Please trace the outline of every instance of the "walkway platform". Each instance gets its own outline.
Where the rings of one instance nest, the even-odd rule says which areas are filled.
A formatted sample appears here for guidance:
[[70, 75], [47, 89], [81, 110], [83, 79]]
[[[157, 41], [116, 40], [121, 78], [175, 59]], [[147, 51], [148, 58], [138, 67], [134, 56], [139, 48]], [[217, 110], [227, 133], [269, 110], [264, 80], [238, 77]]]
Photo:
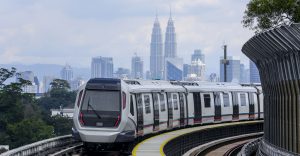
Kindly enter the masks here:
[[204, 125], [190, 128], [181, 129], [168, 132], [157, 135], [149, 138], [141, 142], [135, 146], [132, 152], [132, 156], [163, 156], [165, 155], [163, 149], [166, 144], [173, 139], [182, 135], [183, 135], [201, 130], [214, 128], [232, 125], [236, 125], [254, 122], [258, 122], [256, 121], [245, 121], [241, 122], [236, 122], [224, 123], [208, 125]]

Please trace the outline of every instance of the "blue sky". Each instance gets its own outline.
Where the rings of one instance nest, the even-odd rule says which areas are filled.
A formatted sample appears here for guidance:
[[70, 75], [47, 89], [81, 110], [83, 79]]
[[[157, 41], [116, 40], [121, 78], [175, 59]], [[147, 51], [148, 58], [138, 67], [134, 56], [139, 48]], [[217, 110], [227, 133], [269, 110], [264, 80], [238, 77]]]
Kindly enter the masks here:
[[123, 67], [130, 68], [130, 62], [131, 58], [135, 52], [144, 59], [145, 69], [149, 69], [150, 46], [150, 41], [151, 31], [155, 17], [157, 11], [163, 34], [165, 33], [166, 26], [169, 15], [169, 9], [171, 5], [177, 36], [178, 56], [183, 57], [185, 63], [189, 63], [191, 55], [194, 49], [201, 49], [206, 56], [206, 61], [207, 75], [211, 72], [215, 72], [219, 73], [219, 59], [222, 54], [222, 45], [224, 41], [228, 44], [228, 51], [229, 55], [240, 56], [243, 62], [248, 66], [248, 59], [241, 52], [241, 47], [254, 33], [247, 29], [243, 28], [241, 22], [244, 10], [249, 0], [89, 0], [87, 1], [76, 0], [0, 0], [0, 64], [17, 63], [31, 64], [35, 63], [64, 64], [68, 63], [72, 66], [79, 67], [89, 67], [92, 56], [109, 56], [114, 57], [114, 61], [115, 67]]

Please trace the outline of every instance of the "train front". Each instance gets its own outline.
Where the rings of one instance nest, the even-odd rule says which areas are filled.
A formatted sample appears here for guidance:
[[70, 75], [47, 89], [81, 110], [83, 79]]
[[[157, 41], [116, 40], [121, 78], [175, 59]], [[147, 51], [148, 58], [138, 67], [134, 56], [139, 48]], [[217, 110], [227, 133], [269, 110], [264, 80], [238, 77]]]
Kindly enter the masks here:
[[73, 119], [74, 125], [72, 129], [73, 135], [75, 139], [82, 141], [87, 145], [108, 145], [112, 144], [125, 143], [134, 141], [135, 137], [135, 128], [134, 123], [128, 120], [128, 105], [126, 104], [128, 100], [125, 88], [122, 89], [122, 84], [123, 82], [119, 79], [114, 79], [97, 78], [91, 79], [78, 91], [76, 102], [74, 109], [74, 115]]

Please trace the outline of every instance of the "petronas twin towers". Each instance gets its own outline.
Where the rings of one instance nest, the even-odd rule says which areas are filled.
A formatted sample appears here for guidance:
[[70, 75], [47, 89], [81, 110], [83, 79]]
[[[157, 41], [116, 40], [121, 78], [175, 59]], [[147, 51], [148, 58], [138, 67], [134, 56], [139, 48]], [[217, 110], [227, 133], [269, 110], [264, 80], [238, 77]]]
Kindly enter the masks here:
[[175, 30], [174, 23], [172, 19], [171, 12], [170, 15], [167, 26], [165, 35], [164, 50], [164, 54], [163, 52], [163, 48], [162, 35], [160, 25], [158, 19], [158, 17], [156, 16], [152, 31], [150, 49], [150, 66], [151, 78], [154, 79], [165, 79], [164, 73], [165, 73], [164, 69], [165, 59], [170, 58], [176, 58], [177, 56], [177, 50], [176, 35]]

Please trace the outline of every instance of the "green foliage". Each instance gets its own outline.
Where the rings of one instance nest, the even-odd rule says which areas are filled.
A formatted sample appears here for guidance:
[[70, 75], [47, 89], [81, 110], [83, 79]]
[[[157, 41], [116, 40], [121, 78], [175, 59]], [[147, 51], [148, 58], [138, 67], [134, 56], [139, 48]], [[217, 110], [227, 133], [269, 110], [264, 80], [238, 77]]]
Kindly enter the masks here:
[[54, 136], [53, 131], [54, 131], [53, 127], [46, 124], [41, 119], [31, 118], [29, 119], [25, 119], [20, 122], [11, 124], [8, 125], [7, 130], [7, 134], [11, 137], [9, 138], [10, 142], [10, 146], [15, 147], [21, 146], [27, 144], [41, 140], [49, 138]]
[[284, 25], [288, 25], [292, 23], [300, 22], [300, 0], [250, 0], [250, 1], [247, 5], [247, 7], [242, 22], [244, 27], [247, 27], [253, 30], [257, 33], [267, 30], [271, 28], [275, 28]]
[[60, 79], [54, 79], [50, 84], [52, 89], [70, 89], [70, 85], [69, 84], [66, 80]]
[[63, 117], [59, 115], [55, 115], [57, 116], [53, 116], [51, 119], [52, 124], [50, 125], [53, 125], [54, 129], [55, 135], [58, 136], [64, 135], [71, 134], [72, 130], [71, 132], [72, 126], [73, 124], [72, 119], [66, 118], [68, 117]]
[[67, 81], [58, 79], [56, 79], [51, 83], [52, 87], [51, 91], [46, 95], [48, 95], [37, 100], [34, 98], [34, 94], [23, 93], [22, 88], [27, 85], [31, 85], [31, 82], [26, 80], [20, 79], [16, 82], [5, 84], [4, 82], [8, 79], [18, 75], [15, 68], [8, 69], [0, 68], [0, 144], [9, 144], [11, 148], [13, 148], [27, 144], [55, 136], [71, 134], [72, 120], [60, 116], [50, 117], [50, 109], [57, 108], [62, 105], [64, 107], [73, 107], [76, 96], [76, 92], [69, 91], [70, 86]]

